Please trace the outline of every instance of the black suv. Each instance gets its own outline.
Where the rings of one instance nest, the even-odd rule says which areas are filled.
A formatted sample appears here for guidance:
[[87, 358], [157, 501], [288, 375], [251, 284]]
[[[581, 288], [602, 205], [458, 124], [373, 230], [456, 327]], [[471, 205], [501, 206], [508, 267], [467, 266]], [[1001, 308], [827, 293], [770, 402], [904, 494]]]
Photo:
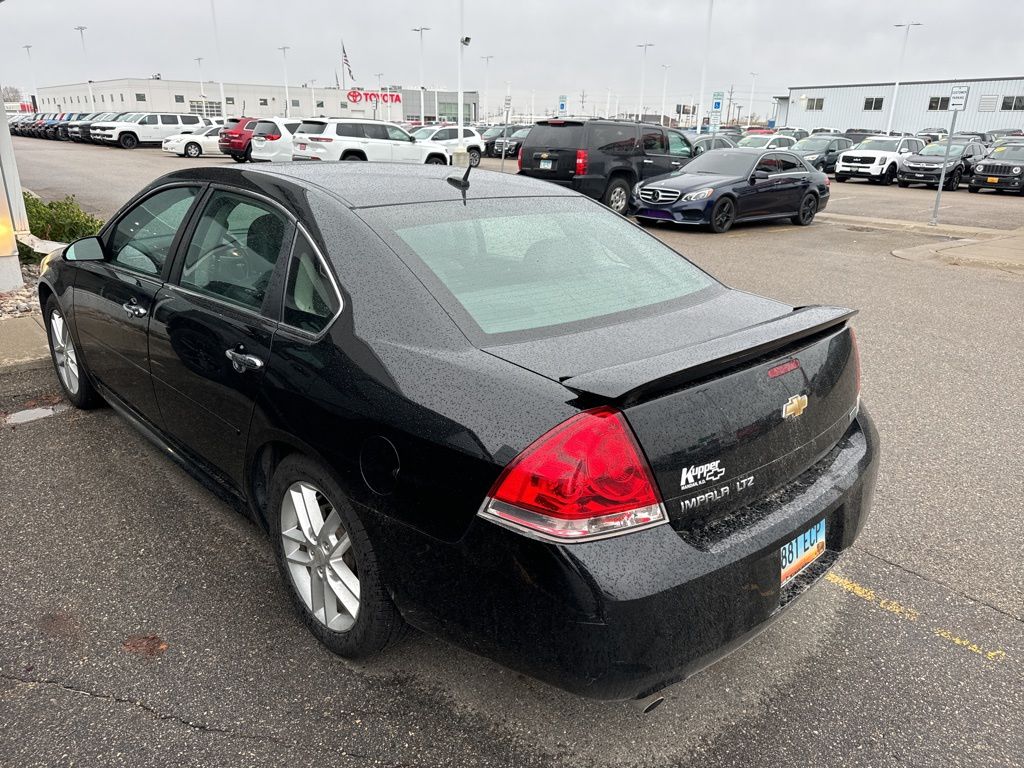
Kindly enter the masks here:
[[519, 157], [520, 173], [531, 177], [545, 179], [600, 200], [618, 213], [626, 213], [632, 186], [643, 180], [666, 174], [681, 168], [695, 155], [691, 140], [680, 131], [651, 124], [603, 119], [549, 119], [540, 121], [533, 127], [522, 146]]

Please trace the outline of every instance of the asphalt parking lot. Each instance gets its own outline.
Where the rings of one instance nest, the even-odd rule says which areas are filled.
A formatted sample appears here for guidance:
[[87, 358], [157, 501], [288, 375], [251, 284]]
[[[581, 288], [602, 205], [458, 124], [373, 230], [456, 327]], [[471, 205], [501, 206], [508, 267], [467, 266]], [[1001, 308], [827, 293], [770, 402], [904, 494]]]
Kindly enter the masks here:
[[[314, 764], [409, 766], [671, 766], [683, 765], [1024, 766], [1024, 564], [1021, 553], [1024, 477], [1018, 383], [1024, 376], [1024, 278], [992, 269], [943, 266], [897, 260], [890, 251], [935, 241], [928, 233], [878, 229], [864, 224], [823, 220], [805, 229], [783, 224], [738, 227], [724, 236], [657, 228], [658, 236], [730, 285], [797, 304], [828, 303], [857, 307], [866, 400], [881, 432], [883, 456], [875, 507], [864, 534], [834, 570], [765, 633], [715, 666], [668, 690], [666, 703], [646, 717], [625, 705], [581, 700], [418, 633], [379, 659], [358, 664], [331, 657], [294, 618], [268, 542], [258, 530], [201, 488], [109, 410], [62, 413], [14, 428], [0, 426], [0, 704], [0, 765], [193, 765]], [[149, 150], [133, 152], [15, 139], [23, 184], [48, 197], [75, 192], [85, 207], [105, 217], [154, 176], [192, 162]], [[933, 193], [853, 183], [833, 185], [834, 213], [927, 222]], [[943, 222], [996, 229], [1024, 223], [1024, 199], [960, 192], [944, 198]], [[0, 412], [56, 402], [57, 379], [44, 367], [0, 375]]]

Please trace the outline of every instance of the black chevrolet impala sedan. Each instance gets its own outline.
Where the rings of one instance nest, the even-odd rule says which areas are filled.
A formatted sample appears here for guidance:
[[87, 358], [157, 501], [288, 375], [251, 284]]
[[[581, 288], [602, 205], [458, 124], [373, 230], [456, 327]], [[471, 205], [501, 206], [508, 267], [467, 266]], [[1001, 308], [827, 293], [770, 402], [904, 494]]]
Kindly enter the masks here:
[[395, 640], [406, 622], [584, 696], [609, 699], [643, 698], [695, 672], [755, 634], [825, 572], [863, 527], [875, 484], [879, 439], [860, 401], [859, 357], [849, 309], [792, 306], [728, 288], [641, 229], [588, 198], [540, 181], [475, 170], [466, 183], [450, 169], [347, 163], [187, 170], [161, 177], [128, 203], [96, 237], [77, 241], [47, 264], [39, 289], [55, 367], [65, 394], [79, 408], [107, 403], [203, 482], [246, 511], [268, 533], [297, 612], [319, 640], [341, 656], [367, 656]]

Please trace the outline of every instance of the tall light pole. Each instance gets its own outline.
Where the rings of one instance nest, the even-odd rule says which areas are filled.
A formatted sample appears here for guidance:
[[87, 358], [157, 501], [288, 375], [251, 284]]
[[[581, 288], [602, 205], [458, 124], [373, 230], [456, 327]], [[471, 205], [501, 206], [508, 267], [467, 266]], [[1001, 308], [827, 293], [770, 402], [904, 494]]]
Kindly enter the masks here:
[[217, 63], [219, 87], [221, 106], [221, 117], [227, 117], [226, 101], [224, 89], [224, 67], [216, 15], [215, 0], [210, 0], [211, 17], [217, 56]]
[[667, 83], [668, 71], [671, 67], [671, 65], [663, 64], [661, 66], [663, 70], [663, 85], [661, 101], [661, 105], [659, 119], [659, 124], [663, 126], [666, 106]]
[[893, 123], [896, 104], [896, 100], [900, 82], [911, 27], [916, 26], [922, 26], [922, 23], [912, 22], [902, 24], [895, 24], [894, 27], [905, 27], [905, 33], [900, 56], [897, 74], [893, 89], [892, 98], [886, 131], [886, 133], [891, 132]]
[[309, 85], [311, 94], [311, 106], [312, 110], [311, 115], [316, 115], [316, 110], [315, 87], [316, 79], [312, 77], [309, 81]]
[[381, 92], [382, 88], [382, 78], [384, 73], [379, 72], [374, 74], [378, 81], [377, 97], [374, 101], [374, 119], [377, 119], [378, 112], [378, 108], [380, 103]]
[[708, 0], [708, 6], [705, 35], [704, 55], [702, 63], [700, 84], [698, 102], [695, 119], [695, 128], [699, 134], [703, 126], [701, 116], [704, 109], [704, 100], [707, 69], [707, 62], [710, 57], [711, 51], [711, 37], [712, 21], [714, 0]]
[[639, 103], [637, 113], [637, 119], [639, 122], [642, 118], [645, 86], [646, 61], [647, 49], [655, 44], [647, 42], [635, 46], [642, 49], [642, 55]]
[[29, 62], [29, 69], [32, 86], [32, 93], [30, 96], [30, 101], [33, 105], [34, 110], [37, 102], [36, 95], [37, 88], [33, 64], [31, 54], [32, 45], [24, 45], [23, 47], [26, 51]]
[[457, 107], [458, 111], [457, 120], [457, 141], [456, 150], [453, 156], [453, 164], [468, 166], [468, 157], [465, 147], [465, 138], [463, 133], [464, 117], [463, 63], [464, 50], [470, 43], [470, 38], [464, 35], [464, 0], [459, 0], [459, 39], [457, 81]]
[[289, 50], [290, 46], [284, 45], [278, 48], [282, 53], [283, 61], [285, 100], [285, 117], [290, 117], [290, 101], [288, 80], [287, 59], [287, 50]]
[[748, 115], [746, 127], [750, 129], [753, 112], [753, 102], [755, 90], [755, 85], [757, 73], [755, 72], [751, 72], [752, 80], [750, 98], [748, 105]]
[[411, 30], [419, 34], [420, 51], [419, 62], [419, 77], [420, 99], [420, 121], [421, 125], [426, 125], [425, 114], [425, 95], [424, 72], [424, 46], [423, 33], [432, 29], [425, 26], [421, 26]]
[[[88, 28], [85, 26], [77, 26], [73, 28], [80, 33], [81, 42], [86, 71], [88, 72], [88, 58], [84, 38], [84, 31]], [[87, 83], [91, 108], [94, 113], [96, 110], [94, 95], [92, 87], [92, 80], [88, 78], [88, 73], [87, 76]]]
[[485, 120], [487, 119], [489, 112], [489, 99], [488, 95], [489, 83], [489, 61], [495, 56], [491, 55], [487, 55], [479, 57], [485, 61], [485, 83], [483, 103], [483, 111]]
[[[199, 74], [200, 90], [200, 95], [205, 101], [205, 91], [203, 75], [202, 70], [202, 62], [204, 57], [197, 57], [193, 59], [197, 64]], [[204, 115], [205, 113], [205, 107], [204, 109]]]

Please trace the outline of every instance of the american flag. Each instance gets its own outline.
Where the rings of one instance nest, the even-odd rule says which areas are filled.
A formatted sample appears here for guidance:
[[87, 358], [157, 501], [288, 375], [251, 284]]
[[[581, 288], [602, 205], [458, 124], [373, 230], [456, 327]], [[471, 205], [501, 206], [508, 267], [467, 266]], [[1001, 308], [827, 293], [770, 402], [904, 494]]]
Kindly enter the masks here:
[[342, 42], [343, 51], [342, 62], [343, 66], [347, 72], [348, 78], [355, 82], [354, 74], [353, 75], [348, 55], [343, 42]]

